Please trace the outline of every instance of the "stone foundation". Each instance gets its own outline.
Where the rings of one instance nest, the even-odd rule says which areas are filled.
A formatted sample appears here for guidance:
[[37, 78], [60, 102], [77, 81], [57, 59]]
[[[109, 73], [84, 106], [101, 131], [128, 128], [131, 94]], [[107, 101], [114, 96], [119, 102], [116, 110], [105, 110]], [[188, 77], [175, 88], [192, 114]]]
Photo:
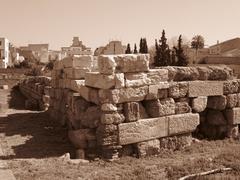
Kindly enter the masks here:
[[[136, 55], [118, 55], [100, 56], [98, 60], [98, 72], [92, 72], [93, 57], [89, 56], [81, 56], [65, 59], [55, 63], [49, 93], [50, 98], [49, 107], [50, 116], [69, 128], [69, 138], [77, 150], [78, 157], [85, 158], [92, 158], [95, 156], [101, 156], [108, 159], [115, 159], [120, 156], [129, 155], [135, 155], [139, 157], [143, 157], [148, 155], [157, 154], [163, 149], [168, 149], [177, 150], [182, 148], [191, 144], [191, 133], [197, 129], [199, 133], [208, 138], [212, 138], [233, 137], [238, 135], [238, 129], [240, 109], [240, 80], [233, 78], [232, 70], [226, 67], [166, 67], [155, 69], [149, 69], [149, 57], [146, 53]], [[27, 80], [20, 84], [20, 88], [24, 84], [29, 84]], [[36, 81], [34, 86], [39, 86]], [[89, 72], [85, 71], [87, 68]]]

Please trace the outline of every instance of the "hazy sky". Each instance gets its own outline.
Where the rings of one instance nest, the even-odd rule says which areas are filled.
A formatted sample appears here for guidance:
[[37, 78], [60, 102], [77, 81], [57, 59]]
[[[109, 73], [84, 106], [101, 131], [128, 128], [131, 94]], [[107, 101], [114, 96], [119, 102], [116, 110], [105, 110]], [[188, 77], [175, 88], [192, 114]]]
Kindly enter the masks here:
[[140, 37], [146, 37], [149, 45], [154, 44], [154, 39], [161, 36], [162, 29], [165, 29], [168, 38], [182, 34], [190, 39], [196, 34], [200, 34], [204, 36], [207, 45], [212, 45], [218, 40], [223, 41], [232, 38], [240, 36], [240, 0], [0, 0], [0, 15], [1, 19], [0, 30], [0, 36], [6, 37], [17, 46], [32, 43], [50, 43], [50, 49], [58, 49], [63, 46], [69, 46], [73, 36], [79, 36], [84, 44], [93, 48], [101, 45], [105, 45], [110, 40], [121, 40], [125, 44], [129, 42], [133, 45], [136, 41], [138, 45]]

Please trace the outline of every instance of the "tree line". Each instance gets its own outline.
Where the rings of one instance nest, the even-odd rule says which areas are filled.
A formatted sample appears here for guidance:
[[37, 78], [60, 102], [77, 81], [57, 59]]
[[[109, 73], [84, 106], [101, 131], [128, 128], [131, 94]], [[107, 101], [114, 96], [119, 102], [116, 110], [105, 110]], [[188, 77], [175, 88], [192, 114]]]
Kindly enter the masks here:
[[[158, 40], [157, 38], [155, 41], [155, 46], [154, 65], [157, 66], [187, 66], [189, 62], [188, 63], [188, 58], [184, 51], [183, 44], [182, 35], [179, 36], [177, 45], [172, 47], [171, 49], [167, 43], [167, 39], [165, 33], [165, 29], [164, 31], [163, 29], [161, 38]], [[148, 47], [146, 38], [141, 38], [140, 41], [139, 48], [139, 52], [137, 49], [136, 42], [134, 45], [134, 50], [132, 51], [129, 43], [127, 44], [127, 48], [125, 52], [127, 54], [135, 54], [139, 53], [143, 54], [148, 53]], [[198, 49], [200, 49], [204, 47], [204, 39], [201, 35], [197, 35], [192, 38], [191, 44], [191, 48], [195, 49], [197, 53]]]

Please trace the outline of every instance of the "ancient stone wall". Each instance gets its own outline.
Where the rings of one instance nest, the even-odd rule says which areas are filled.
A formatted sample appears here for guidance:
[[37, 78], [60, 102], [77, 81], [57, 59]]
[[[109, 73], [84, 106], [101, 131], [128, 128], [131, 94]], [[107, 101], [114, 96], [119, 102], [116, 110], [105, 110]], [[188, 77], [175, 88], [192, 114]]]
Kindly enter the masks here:
[[19, 82], [19, 88], [22, 94], [26, 97], [25, 106], [28, 109], [34, 109], [47, 110], [49, 106], [50, 102], [50, 93], [51, 85], [50, 87], [51, 78], [43, 76], [39, 76], [37, 77], [29, 77]]
[[[51, 86], [49, 90], [50, 100], [49, 110], [51, 117], [57, 120], [63, 125], [67, 125], [69, 129], [69, 137], [76, 149], [78, 154], [81, 158], [87, 157], [92, 158], [98, 155], [108, 159], [113, 159], [125, 155], [136, 155], [140, 157], [152, 154], [157, 154], [163, 148], [178, 149], [191, 143], [191, 132], [196, 131], [204, 137], [211, 138], [219, 138], [238, 134], [238, 124], [240, 124], [240, 80], [233, 78], [233, 74], [231, 68], [214, 66], [204, 67], [166, 67], [155, 69], [149, 69], [149, 56], [145, 54], [138, 55], [120, 55], [100, 56], [98, 59], [98, 72], [90, 72], [93, 60], [91, 56], [80, 56], [77, 58], [72, 57], [55, 63], [52, 75]], [[87, 68], [89, 72], [82, 71]]]

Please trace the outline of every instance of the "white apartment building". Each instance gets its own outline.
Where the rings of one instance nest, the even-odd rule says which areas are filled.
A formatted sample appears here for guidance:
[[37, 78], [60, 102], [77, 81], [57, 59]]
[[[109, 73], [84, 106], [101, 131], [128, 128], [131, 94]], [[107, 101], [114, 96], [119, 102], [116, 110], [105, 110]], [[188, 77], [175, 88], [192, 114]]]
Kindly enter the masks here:
[[0, 68], [7, 68], [7, 66], [8, 66], [10, 62], [9, 61], [9, 40], [5, 38], [0, 38]]

